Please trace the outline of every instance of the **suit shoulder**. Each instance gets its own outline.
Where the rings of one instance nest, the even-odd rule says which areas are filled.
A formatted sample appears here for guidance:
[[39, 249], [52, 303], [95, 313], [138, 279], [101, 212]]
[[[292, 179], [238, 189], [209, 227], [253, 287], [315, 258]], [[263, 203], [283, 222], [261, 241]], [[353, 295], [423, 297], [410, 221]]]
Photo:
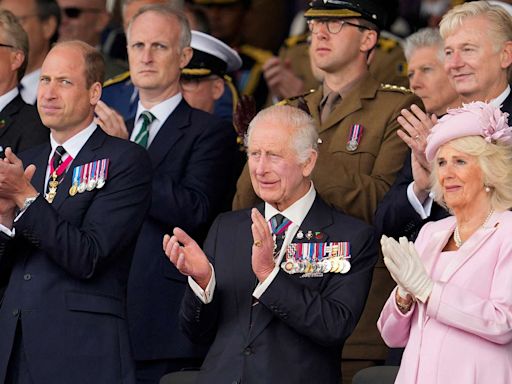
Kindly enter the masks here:
[[130, 80], [130, 72], [128, 71], [126, 71], [112, 78], [108, 79], [103, 83], [103, 87], [108, 87], [117, 84], [125, 82]]

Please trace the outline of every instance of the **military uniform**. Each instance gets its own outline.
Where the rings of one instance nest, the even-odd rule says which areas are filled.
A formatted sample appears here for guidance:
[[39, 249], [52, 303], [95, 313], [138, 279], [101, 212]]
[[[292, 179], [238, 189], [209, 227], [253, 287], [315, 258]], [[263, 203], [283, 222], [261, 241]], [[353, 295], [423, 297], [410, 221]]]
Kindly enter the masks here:
[[[374, 55], [369, 66], [370, 73], [380, 82], [406, 87], [408, 87], [409, 82], [407, 76], [407, 66], [406, 61], [402, 47], [397, 39], [388, 33], [383, 33], [379, 38]], [[282, 61], [289, 60], [292, 72], [304, 82], [304, 91], [317, 88], [321, 82], [314, 77], [310, 63], [308, 34], [303, 34], [289, 37], [280, 51], [279, 56]], [[269, 98], [266, 105], [271, 105], [273, 101]]]
[[[402, 87], [381, 84], [369, 74], [336, 106], [325, 122], [320, 123], [319, 106], [323, 96], [322, 87], [304, 98], [312, 115], [319, 126], [319, 155], [312, 179], [320, 196], [331, 205], [346, 213], [371, 223], [377, 205], [393, 182], [397, 172], [401, 169], [407, 152], [407, 145], [395, 134], [399, 126], [396, 119], [402, 108], [407, 108], [413, 103], [421, 105], [421, 101], [409, 91]], [[387, 348], [382, 341], [375, 325], [382, 307], [394, 284], [381, 259], [375, 267], [372, 286], [364, 312], [356, 329], [345, 345], [343, 352], [344, 381], [350, 382], [352, 375], [360, 369], [372, 365], [371, 361], [384, 361], [387, 356]], [[253, 206], [258, 200], [252, 188], [247, 166], [238, 180], [234, 208], [238, 209]], [[362, 133], [357, 147], [349, 147], [348, 143], [352, 127], [358, 124], [363, 127]]]
[[248, 95], [253, 96], [256, 102], [256, 106], [257, 110], [261, 109], [265, 104], [268, 93], [268, 88], [265, 81], [262, 68], [265, 62], [273, 56], [272, 52], [249, 45], [241, 45], [237, 50], [242, 60], [242, 68], [232, 74], [234, 80], [238, 90], [241, 95]]
[[119, 75], [104, 82], [101, 100], [107, 104], [111, 108], [117, 111], [126, 120], [132, 119], [135, 115], [138, 103], [138, 92], [135, 88], [131, 79], [129, 71], [127, 71]]

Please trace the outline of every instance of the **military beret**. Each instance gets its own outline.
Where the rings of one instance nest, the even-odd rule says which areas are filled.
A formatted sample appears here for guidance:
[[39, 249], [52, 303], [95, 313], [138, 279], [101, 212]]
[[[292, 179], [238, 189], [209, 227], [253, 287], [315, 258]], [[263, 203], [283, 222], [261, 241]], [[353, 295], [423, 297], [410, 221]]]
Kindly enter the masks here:
[[314, 0], [309, 3], [309, 8], [305, 13], [305, 18], [361, 18], [375, 24], [378, 28], [382, 28], [386, 25], [387, 13], [382, 7], [378, 5], [377, 1], [367, 0]]
[[222, 77], [227, 73], [238, 70], [242, 66], [242, 61], [237, 52], [221, 41], [208, 34], [197, 31], [192, 31], [191, 47], [193, 48], [193, 54], [192, 58], [186, 67], [182, 71], [183, 78], [196, 78], [205, 77], [214, 74]]

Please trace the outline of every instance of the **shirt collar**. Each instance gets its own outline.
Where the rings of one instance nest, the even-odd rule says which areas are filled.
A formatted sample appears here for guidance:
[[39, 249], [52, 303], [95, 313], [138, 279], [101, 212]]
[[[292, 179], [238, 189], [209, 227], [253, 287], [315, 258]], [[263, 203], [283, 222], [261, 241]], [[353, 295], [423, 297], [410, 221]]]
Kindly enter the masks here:
[[15, 87], [6, 93], [0, 96], [0, 111], [1, 111], [16, 97], [19, 93], [18, 89], [19, 88]]
[[52, 149], [50, 159], [53, 157], [53, 154], [57, 146], [61, 145], [66, 151], [66, 153], [73, 157], [74, 160], [78, 154], [87, 141], [93, 133], [97, 127], [97, 126], [93, 121], [90, 125], [72, 137], [61, 144], [57, 143], [50, 133], [50, 140]]
[[305, 217], [309, 211], [316, 197], [316, 192], [313, 183], [311, 182], [310, 188], [306, 194], [290, 206], [281, 212], [271, 205], [265, 202], [265, 220], [268, 222], [273, 216], [277, 214], [281, 214], [290, 220], [298, 227], [300, 227]]
[[151, 112], [160, 123], [164, 122], [170, 115], [178, 105], [181, 101], [183, 97], [182, 97], [181, 93], [178, 93], [173, 96], [165, 100], [149, 109], [145, 108], [139, 99], [138, 104], [135, 120], [136, 123], [138, 121], [142, 112], [147, 110]]
[[35, 104], [37, 97], [37, 90], [39, 82], [41, 72], [41, 68], [39, 68], [26, 75], [22, 78], [20, 82], [23, 87], [21, 93], [22, 97], [26, 103], [31, 104]]
[[511, 89], [510, 85], [507, 85], [507, 88], [497, 97], [496, 98], [491, 100], [490, 103], [491, 104], [496, 107], [501, 107], [503, 104], [505, 100], [509, 95], [511, 91]]

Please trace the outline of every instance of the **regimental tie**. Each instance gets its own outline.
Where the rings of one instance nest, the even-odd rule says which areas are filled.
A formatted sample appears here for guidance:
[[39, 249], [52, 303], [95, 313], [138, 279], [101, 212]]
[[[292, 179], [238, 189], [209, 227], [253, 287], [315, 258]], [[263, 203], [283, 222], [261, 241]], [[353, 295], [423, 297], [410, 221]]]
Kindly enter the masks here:
[[341, 95], [337, 92], [331, 91], [327, 96], [325, 101], [321, 109], [321, 114], [320, 119], [322, 124], [323, 123], [327, 120], [329, 116], [336, 106], [341, 100]]
[[47, 192], [46, 198], [48, 202], [52, 203], [56, 195], [58, 186], [64, 177], [67, 168], [73, 159], [70, 155], [64, 161], [64, 157], [67, 152], [62, 146], [58, 146], [55, 150], [53, 157], [50, 163], [50, 176], [48, 181]]
[[275, 240], [274, 257], [277, 257], [283, 244], [287, 228], [293, 223], [284, 216], [280, 214], [276, 214], [270, 219], [271, 229], [273, 235]]
[[143, 120], [141, 128], [134, 141], [136, 143], [140, 145], [145, 148], [147, 148], [148, 144], [149, 134], [149, 128], [151, 124], [156, 118], [151, 112], [146, 110], [142, 112], [140, 116]]

